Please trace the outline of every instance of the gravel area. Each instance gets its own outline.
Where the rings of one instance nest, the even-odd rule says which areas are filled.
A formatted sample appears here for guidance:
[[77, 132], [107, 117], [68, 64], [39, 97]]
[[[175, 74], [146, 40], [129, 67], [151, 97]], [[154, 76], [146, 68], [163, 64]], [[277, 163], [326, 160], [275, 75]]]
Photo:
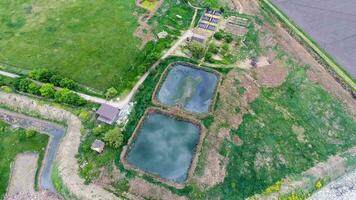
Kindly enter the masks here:
[[349, 173], [330, 183], [319, 191], [312, 195], [310, 199], [311, 200], [323, 200], [327, 199], [332, 200], [355, 200], [356, 198], [356, 170], [353, 171]]

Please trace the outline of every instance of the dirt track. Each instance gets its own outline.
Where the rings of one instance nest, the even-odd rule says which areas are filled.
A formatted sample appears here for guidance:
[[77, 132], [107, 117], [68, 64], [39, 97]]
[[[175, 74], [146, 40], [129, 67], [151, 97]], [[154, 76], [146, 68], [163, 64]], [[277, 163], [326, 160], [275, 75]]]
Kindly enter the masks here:
[[7, 192], [7, 196], [11, 196], [21, 192], [34, 192], [34, 185], [36, 172], [37, 168], [38, 154], [34, 153], [23, 153], [17, 155], [13, 164], [11, 172], [11, 178], [9, 186]]
[[4, 104], [19, 112], [30, 113], [34, 113], [38, 114], [42, 117], [49, 120], [62, 121], [66, 123], [68, 128], [65, 137], [60, 145], [57, 157], [58, 168], [64, 185], [69, 189], [69, 191], [80, 199], [95, 199], [108, 200], [119, 199], [111, 193], [98, 186], [93, 184], [85, 185], [84, 180], [79, 177], [78, 172], [79, 167], [75, 156], [78, 152], [78, 148], [80, 143], [80, 129], [82, 126], [80, 121], [76, 116], [65, 110], [40, 103], [37, 101], [24, 96], [0, 92], [0, 104]]

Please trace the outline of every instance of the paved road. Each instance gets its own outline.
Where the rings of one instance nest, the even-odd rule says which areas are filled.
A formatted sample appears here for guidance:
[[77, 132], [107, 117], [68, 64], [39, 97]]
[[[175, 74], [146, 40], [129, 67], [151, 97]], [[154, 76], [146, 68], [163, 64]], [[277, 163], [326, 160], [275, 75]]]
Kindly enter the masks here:
[[356, 0], [271, 0], [284, 12], [299, 26], [319, 44], [324, 49], [356, 80]]

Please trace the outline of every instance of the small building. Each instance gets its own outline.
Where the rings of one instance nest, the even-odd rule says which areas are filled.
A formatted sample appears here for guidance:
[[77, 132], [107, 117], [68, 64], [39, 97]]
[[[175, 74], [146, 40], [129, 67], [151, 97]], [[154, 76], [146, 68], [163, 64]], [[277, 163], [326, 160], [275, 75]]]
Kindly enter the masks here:
[[205, 43], [207, 39], [206, 37], [198, 34], [193, 34], [189, 39], [190, 42], [194, 42], [195, 41], [201, 43]]
[[102, 141], [97, 139], [92, 143], [91, 148], [91, 149], [99, 153], [102, 153], [104, 149], [105, 145], [106, 144]]
[[96, 112], [97, 116], [98, 114], [97, 120], [111, 125], [112, 124], [116, 121], [118, 116], [120, 112], [120, 110], [119, 109], [107, 104], [102, 104], [98, 110]]

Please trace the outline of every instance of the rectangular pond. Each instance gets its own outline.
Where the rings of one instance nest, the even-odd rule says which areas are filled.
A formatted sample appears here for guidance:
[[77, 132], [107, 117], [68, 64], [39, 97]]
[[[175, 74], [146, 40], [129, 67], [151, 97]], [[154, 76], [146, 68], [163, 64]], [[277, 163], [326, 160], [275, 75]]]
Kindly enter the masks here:
[[128, 163], [141, 170], [158, 176], [166, 180], [174, 182], [179, 184], [185, 182], [188, 177], [190, 166], [195, 154], [200, 137], [200, 127], [194, 123], [177, 119], [167, 114], [163, 114], [159, 112], [153, 112], [146, 115], [141, 125], [139, 130], [137, 130], [137, 135], [131, 146], [128, 150], [127, 159]]
[[179, 63], [176, 63], [170, 68], [168, 73], [160, 88], [156, 97], [157, 101], [165, 105], [172, 106], [178, 106], [187, 111], [193, 113], [206, 113], [208, 112], [214, 97], [219, 78], [217, 74], [201, 69]]

